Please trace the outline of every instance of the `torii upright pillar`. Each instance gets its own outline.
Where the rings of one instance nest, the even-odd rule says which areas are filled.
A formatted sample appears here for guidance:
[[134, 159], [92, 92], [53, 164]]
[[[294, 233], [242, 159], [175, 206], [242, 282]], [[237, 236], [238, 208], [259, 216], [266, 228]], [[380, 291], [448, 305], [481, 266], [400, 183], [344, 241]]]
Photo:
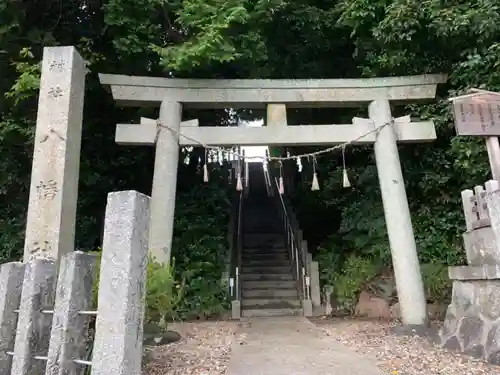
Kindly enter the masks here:
[[[115, 139], [118, 144], [127, 145], [148, 145], [156, 147], [151, 199], [149, 231], [149, 252], [157, 262], [165, 264], [170, 263], [173, 233], [177, 178], [179, 155], [179, 138], [181, 123], [182, 106], [179, 102], [163, 101], [160, 108], [159, 123], [155, 120], [141, 117], [141, 124], [118, 124]], [[198, 125], [198, 120], [182, 122], [182, 126], [189, 126]]]
[[391, 252], [399, 302], [403, 324], [408, 325], [423, 325], [427, 323], [427, 308], [423, 285], [410, 213], [398, 151], [394, 122], [392, 118], [389, 101], [385, 99], [380, 99], [369, 103], [369, 116], [376, 128], [391, 122], [391, 125], [385, 126], [379, 130], [374, 146], [377, 170], [383, 203], [386, 224]]
[[156, 261], [166, 264], [170, 262], [172, 240], [173, 236], [174, 217], [179, 156], [179, 136], [182, 112], [182, 107], [180, 103], [163, 101], [161, 105], [159, 116], [159, 124], [157, 128], [155, 160], [151, 199], [149, 233], [149, 244], [150, 254], [154, 257]]

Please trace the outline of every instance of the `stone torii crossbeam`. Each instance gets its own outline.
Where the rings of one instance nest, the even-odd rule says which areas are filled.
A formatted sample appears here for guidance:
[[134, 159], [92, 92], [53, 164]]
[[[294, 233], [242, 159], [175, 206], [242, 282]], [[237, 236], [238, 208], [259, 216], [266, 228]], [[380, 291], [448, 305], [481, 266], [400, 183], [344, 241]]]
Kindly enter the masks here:
[[[215, 146], [242, 145], [331, 145], [349, 142], [371, 130], [379, 129], [353, 143], [373, 143], [384, 208], [385, 217], [403, 320], [404, 324], [424, 324], [427, 318], [426, 305], [409, 209], [397, 147], [397, 142], [425, 142], [434, 140], [436, 136], [433, 121], [411, 122], [408, 116], [392, 119], [390, 103], [401, 104], [435, 98], [437, 84], [446, 82], [445, 75], [424, 75], [420, 76], [360, 79], [288, 80], [243, 80], [177, 79], [107, 75], [100, 75], [101, 83], [110, 89], [117, 103], [123, 106], [160, 107], [159, 122], [160, 128], [155, 120], [142, 119], [140, 125], [122, 124], [117, 125], [116, 141], [121, 144], [132, 145], [143, 144], [156, 145], [156, 155], [152, 197], [150, 225], [150, 248], [154, 256], [161, 261], [169, 262], [173, 222], [178, 155], [178, 148], [184, 146], [202, 144]], [[271, 120], [266, 127], [254, 128], [234, 127], [198, 126], [196, 121], [182, 123], [182, 108], [267, 108]], [[286, 108], [315, 107], [343, 107], [368, 105], [369, 119], [354, 119], [353, 124], [335, 125], [288, 126], [286, 122]]]

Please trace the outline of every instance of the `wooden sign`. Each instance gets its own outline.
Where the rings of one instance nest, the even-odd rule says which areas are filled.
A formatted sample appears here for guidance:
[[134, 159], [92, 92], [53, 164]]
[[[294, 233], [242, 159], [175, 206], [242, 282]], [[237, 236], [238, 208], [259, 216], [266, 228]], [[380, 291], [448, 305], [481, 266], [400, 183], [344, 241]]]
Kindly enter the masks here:
[[489, 136], [500, 136], [500, 97], [495, 95], [483, 94], [477, 94], [477, 95], [466, 97], [462, 99], [458, 99], [453, 101], [455, 124], [456, 130], [458, 135]]

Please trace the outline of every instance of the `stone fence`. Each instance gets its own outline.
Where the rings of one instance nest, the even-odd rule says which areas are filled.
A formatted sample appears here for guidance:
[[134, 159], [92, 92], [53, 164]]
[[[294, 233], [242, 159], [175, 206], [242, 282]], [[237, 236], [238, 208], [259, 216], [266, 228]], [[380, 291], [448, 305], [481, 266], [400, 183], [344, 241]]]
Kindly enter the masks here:
[[491, 180], [485, 183], [485, 189], [481, 186], [476, 186], [473, 191], [469, 189], [462, 191], [462, 201], [467, 231], [490, 226], [490, 218], [485, 199], [487, 194], [499, 189], [498, 182], [494, 180]]
[[[59, 270], [54, 259], [34, 259], [27, 263], [12, 262], [0, 265], [0, 375], [84, 375], [90, 366], [92, 375], [137, 375], [141, 373], [145, 286], [148, 252], [149, 197], [133, 191], [109, 193], [106, 211], [105, 230], [101, 262], [97, 309], [92, 309], [93, 289], [97, 268], [96, 256], [77, 251], [69, 253], [62, 258]], [[95, 329], [90, 328], [95, 321]]]
[[452, 301], [448, 307], [443, 327], [440, 333], [441, 343], [447, 348], [461, 351], [496, 364], [500, 364], [500, 189], [497, 181], [488, 181], [483, 189], [480, 185], [473, 190], [466, 190], [462, 192], [462, 198], [467, 231], [463, 234], [463, 241], [466, 252], [468, 266], [449, 267], [449, 276], [453, 283]]

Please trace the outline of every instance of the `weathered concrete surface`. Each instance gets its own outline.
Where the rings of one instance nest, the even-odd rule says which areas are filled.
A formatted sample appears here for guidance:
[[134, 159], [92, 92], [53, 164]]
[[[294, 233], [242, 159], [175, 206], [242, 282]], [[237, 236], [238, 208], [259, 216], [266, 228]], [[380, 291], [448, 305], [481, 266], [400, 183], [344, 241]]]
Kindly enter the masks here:
[[327, 336], [304, 317], [279, 317], [277, 318], [260, 318], [247, 320], [239, 332], [242, 336], [242, 341], [234, 344], [226, 375], [233, 375], [363, 375], [380, 375], [384, 374], [375, 364], [363, 358], [347, 347], [335, 342], [333, 338]]
[[135, 191], [122, 191], [108, 194], [99, 286], [98, 306], [92, 363], [92, 375], [136, 375], [141, 373], [141, 364], [143, 352], [143, 329], [145, 302], [145, 288], [148, 257], [148, 235], [150, 198]]
[[494, 364], [500, 364], [500, 280], [479, 280], [475, 281], [454, 281], [452, 299], [447, 311], [443, 326], [440, 332], [440, 341], [446, 348], [463, 352], [472, 356], [482, 358]]
[[53, 309], [55, 291], [56, 277], [56, 265], [54, 259], [34, 259], [25, 265], [25, 270], [18, 317], [18, 321], [14, 349], [14, 354], [12, 362], [12, 375], [42, 375], [45, 371], [45, 362], [35, 358], [35, 356], [45, 356], [48, 350], [51, 330], [52, 318], [51, 314], [45, 314], [41, 311], [48, 309], [49, 310]]
[[90, 315], [81, 315], [79, 311], [87, 311], [91, 309], [93, 281], [95, 275], [96, 255], [76, 251], [62, 257], [57, 286], [49, 349], [45, 375], [84, 375], [86, 368], [80, 364], [75, 363], [74, 359], [82, 359], [86, 360], [85, 356], [87, 347], [91, 339], [89, 333]]
[[[333, 145], [353, 141], [352, 144], [367, 144], [374, 143], [377, 138], [376, 131], [361, 137], [374, 129], [373, 123], [355, 124], [314, 125], [292, 126], [238, 127], [196, 126], [180, 126], [182, 136], [179, 140], [180, 146], [198, 145], [198, 142], [211, 145], [230, 146], [236, 144], [243, 146], [268, 145]], [[400, 122], [395, 124], [396, 141], [405, 143], [428, 142], [437, 139], [433, 121], [422, 121], [420, 122]]]
[[[423, 325], [427, 323], [426, 301], [420, 269], [411, 218], [399, 156], [397, 144], [397, 137], [393, 126], [389, 125], [380, 130], [374, 146], [377, 169], [384, 210], [385, 220], [388, 234], [397, 289], [397, 293], [401, 308], [401, 317], [404, 325]], [[379, 127], [392, 121], [390, 103], [386, 98], [370, 103], [368, 110], [370, 119]]]
[[86, 69], [85, 62], [74, 47], [49, 47], [44, 49], [33, 159], [24, 253], [24, 263], [34, 258], [52, 258], [58, 261], [65, 254], [74, 250], [74, 243], [79, 171]]
[[[449, 276], [453, 281], [453, 288], [452, 301], [448, 307], [443, 326], [440, 332], [440, 342], [446, 348], [463, 352], [470, 355], [484, 359], [494, 364], [500, 364], [500, 254], [499, 250], [500, 230], [500, 194], [497, 181], [489, 181], [485, 184], [486, 194], [481, 186], [476, 186], [474, 194], [471, 190], [463, 190], [462, 195], [465, 216], [468, 229], [463, 236], [469, 266], [449, 267]], [[474, 222], [480, 221], [487, 218], [491, 225], [474, 229]], [[473, 203], [471, 199], [475, 194], [475, 199]]]
[[410, 101], [435, 98], [437, 84], [446, 82], [447, 77], [443, 75], [426, 75], [403, 77], [390, 77], [362, 79], [347, 79], [263, 80], [228, 80], [194, 79], [173, 79], [133, 76], [99, 74], [102, 85], [110, 86], [113, 96], [121, 105], [134, 106], [158, 106], [165, 100], [182, 102], [185, 108], [222, 108], [226, 107], [237, 108], [265, 108], [268, 103], [281, 103], [291, 107], [310, 107], [357, 104], [383, 98], [399, 101]]
[[19, 308], [23, 283], [25, 265], [19, 262], [4, 263], [0, 267], [0, 374], [9, 374], [11, 369], [12, 357], [6, 354], [8, 351], [12, 351], [14, 347], [18, 315], [15, 311]]
[[484, 227], [473, 230], [468, 230], [463, 235], [463, 241], [467, 256], [468, 264], [472, 266], [490, 265], [499, 264], [500, 262], [500, 251], [497, 241], [497, 239], [490, 225], [489, 227]]
[[161, 124], [156, 144], [154, 171], [152, 187], [149, 229], [149, 251], [156, 261], [166, 264], [170, 263], [171, 248], [173, 232], [178, 169], [179, 149], [179, 132], [181, 121], [182, 107], [179, 103], [163, 102], [160, 110], [159, 119]]
[[449, 278], [452, 280], [496, 280], [500, 279], [500, 265], [484, 265], [482, 266], [461, 266], [449, 267], [448, 270]]

